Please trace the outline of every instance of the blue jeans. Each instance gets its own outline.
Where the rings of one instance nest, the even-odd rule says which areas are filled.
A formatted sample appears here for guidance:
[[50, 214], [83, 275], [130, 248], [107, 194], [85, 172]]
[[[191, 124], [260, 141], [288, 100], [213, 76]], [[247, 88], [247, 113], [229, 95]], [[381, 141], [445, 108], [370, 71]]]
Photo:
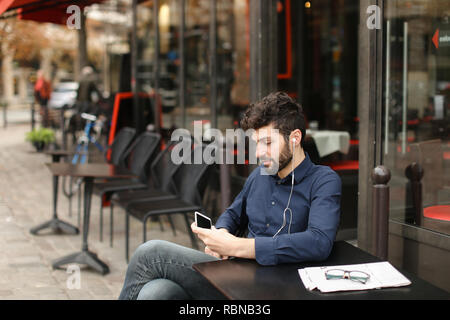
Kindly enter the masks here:
[[192, 267], [193, 264], [218, 260], [217, 258], [199, 251], [169, 242], [160, 240], [151, 240], [139, 246], [129, 263], [123, 288], [118, 299], [125, 300], [137, 299], [148, 300], [179, 299], [225, 299], [225, 297], [197, 272]]

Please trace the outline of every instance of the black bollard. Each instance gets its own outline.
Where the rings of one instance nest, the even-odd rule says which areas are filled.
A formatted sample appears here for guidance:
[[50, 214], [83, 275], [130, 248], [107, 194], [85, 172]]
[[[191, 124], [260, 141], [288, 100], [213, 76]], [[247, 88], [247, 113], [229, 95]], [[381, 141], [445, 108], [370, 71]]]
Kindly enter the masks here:
[[413, 162], [405, 168], [405, 175], [409, 180], [408, 184], [410, 185], [406, 187], [407, 201], [408, 205], [408, 200], [412, 201], [412, 206], [414, 210], [414, 223], [419, 226], [423, 225], [422, 224], [423, 217], [422, 196], [422, 184], [421, 180], [424, 175], [424, 171], [422, 167], [419, 163]]
[[383, 260], [387, 260], [388, 256], [388, 242], [389, 222], [388, 224], [389, 216], [389, 186], [387, 185], [391, 177], [390, 170], [383, 166], [378, 166], [373, 169], [372, 175], [373, 187], [372, 192], [373, 196], [372, 205], [373, 210], [372, 223], [372, 236], [373, 254]]

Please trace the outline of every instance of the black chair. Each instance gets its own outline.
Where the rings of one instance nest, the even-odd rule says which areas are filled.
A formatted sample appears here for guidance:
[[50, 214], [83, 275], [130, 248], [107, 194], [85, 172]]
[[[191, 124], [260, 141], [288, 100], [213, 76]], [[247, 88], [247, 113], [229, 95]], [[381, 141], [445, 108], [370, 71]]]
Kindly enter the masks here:
[[[131, 203], [144, 202], [154, 200], [173, 199], [179, 197], [179, 191], [174, 182], [173, 177], [177, 170], [180, 168], [181, 164], [174, 163], [171, 159], [171, 153], [174, 147], [181, 142], [176, 141], [171, 141], [163, 151], [161, 151], [152, 163], [150, 171], [151, 175], [146, 189], [133, 189], [124, 191], [116, 192], [111, 196], [111, 216], [110, 221], [113, 222], [113, 207], [118, 206], [126, 210]], [[113, 240], [113, 223], [110, 224], [110, 241], [111, 247]], [[173, 234], [176, 235], [175, 227], [170, 216], [168, 218], [172, 228]], [[184, 143], [189, 143], [190, 147], [192, 141], [190, 137], [186, 137], [181, 141]], [[163, 225], [161, 223], [161, 230], [164, 231]], [[184, 156], [190, 156], [190, 153]]]
[[146, 167], [150, 161], [152, 156], [159, 145], [161, 136], [157, 133], [145, 132], [140, 134], [127, 150], [123, 157], [126, 161], [127, 166], [133, 174], [135, 174], [139, 178], [127, 179], [119, 179], [102, 182], [98, 182], [94, 183], [94, 194], [101, 196], [100, 211], [100, 241], [103, 241], [103, 209], [104, 205], [103, 200], [105, 195], [107, 201], [113, 192], [132, 189], [142, 189], [147, 187]]
[[[207, 172], [211, 165], [204, 162], [194, 165], [192, 161], [191, 164], [183, 164], [176, 172], [173, 177], [173, 181], [179, 191], [179, 197], [175, 198], [159, 200], [152, 200], [134, 203], [129, 204], [126, 211], [126, 257], [127, 263], [129, 256], [129, 217], [132, 216], [143, 223], [143, 241], [146, 242], [146, 223], [149, 218], [162, 215], [183, 214], [193, 247], [198, 248], [196, 240], [191, 229], [187, 214], [197, 211], [203, 211], [202, 204], [202, 194], [206, 185], [207, 177]], [[208, 148], [215, 148], [207, 151], [212, 153], [217, 152], [216, 146], [212, 145], [206, 146], [198, 146], [195, 148], [202, 148], [202, 152]], [[195, 149], [191, 155], [192, 159]]]
[[105, 154], [105, 158], [107, 157], [107, 153], [110, 151], [110, 158], [107, 162], [114, 165], [119, 166], [123, 161], [124, 155], [128, 147], [132, 141], [137, 131], [133, 128], [128, 127], [124, 127], [118, 132], [113, 141], [111, 145], [106, 149]]

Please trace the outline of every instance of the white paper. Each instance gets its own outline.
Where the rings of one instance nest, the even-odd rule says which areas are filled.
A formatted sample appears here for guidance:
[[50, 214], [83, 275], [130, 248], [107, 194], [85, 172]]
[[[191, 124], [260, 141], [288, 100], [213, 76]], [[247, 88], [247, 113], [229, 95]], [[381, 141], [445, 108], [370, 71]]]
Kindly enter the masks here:
[[[301, 279], [305, 287], [309, 290], [317, 289], [323, 292], [350, 291], [357, 290], [366, 290], [378, 288], [406, 286], [412, 283], [398, 271], [388, 262], [378, 262], [376, 263], [359, 264], [321, 267], [315, 267], [300, 269], [298, 271]], [[330, 269], [341, 269], [347, 271], [361, 271], [370, 275], [369, 279], [365, 284], [347, 279], [326, 280], [325, 272]]]

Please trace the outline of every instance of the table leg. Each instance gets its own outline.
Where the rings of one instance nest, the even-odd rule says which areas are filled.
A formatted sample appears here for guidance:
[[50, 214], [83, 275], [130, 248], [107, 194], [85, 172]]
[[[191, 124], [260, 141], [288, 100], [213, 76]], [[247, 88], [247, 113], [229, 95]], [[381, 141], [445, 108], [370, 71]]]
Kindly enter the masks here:
[[30, 229], [30, 233], [36, 236], [38, 232], [44, 229], [51, 228], [53, 232], [57, 233], [74, 234], [74, 235], [79, 233], [78, 228], [68, 223], [58, 219], [57, 212], [57, 203], [59, 179], [59, 176], [54, 175], [53, 178], [53, 215], [52, 219], [37, 226]]
[[85, 264], [93, 268], [98, 271], [103, 275], [109, 273], [109, 267], [103, 262], [98, 258], [96, 254], [88, 250], [88, 240], [89, 226], [91, 201], [93, 188], [93, 177], [85, 177], [84, 180], [84, 208], [83, 227], [82, 248], [81, 252], [78, 252], [56, 260], [54, 261], [53, 266], [54, 269], [58, 268], [63, 265], [73, 263]]

